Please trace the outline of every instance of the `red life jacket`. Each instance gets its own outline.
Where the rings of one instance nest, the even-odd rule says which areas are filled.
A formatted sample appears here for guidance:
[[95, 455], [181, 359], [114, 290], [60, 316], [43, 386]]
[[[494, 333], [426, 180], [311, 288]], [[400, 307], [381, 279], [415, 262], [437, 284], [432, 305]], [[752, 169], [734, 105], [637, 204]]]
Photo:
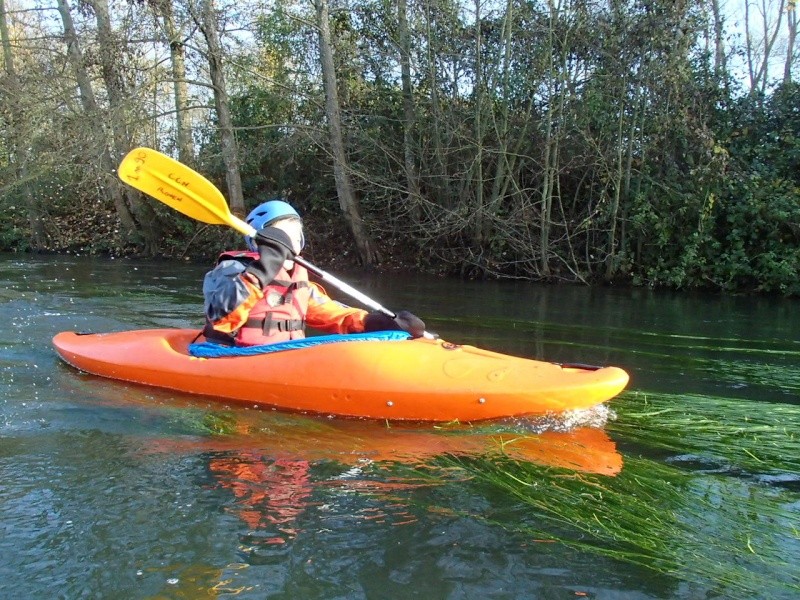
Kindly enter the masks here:
[[[282, 267], [272, 282], [263, 289], [264, 296], [254, 306], [245, 325], [240, 328], [235, 336], [235, 345], [240, 346], [259, 345], [304, 338], [305, 319], [311, 294], [307, 270], [296, 263], [290, 274]], [[258, 253], [247, 252], [223, 253], [219, 260], [249, 258], [258, 259]]]

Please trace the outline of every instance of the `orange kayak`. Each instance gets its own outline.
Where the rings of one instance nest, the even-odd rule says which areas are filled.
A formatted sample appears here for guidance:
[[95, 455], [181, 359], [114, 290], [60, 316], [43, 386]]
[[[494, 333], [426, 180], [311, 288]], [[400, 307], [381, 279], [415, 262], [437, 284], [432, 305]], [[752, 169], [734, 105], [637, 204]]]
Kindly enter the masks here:
[[456, 345], [437, 339], [371, 340], [323, 343], [262, 354], [208, 358], [192, 356], [188, 348], [198, 334], [194, 329], [155, 329], [114, 333], [84, 334], [61, 332], [52, 341], [62, 359], [82, 371], [109, 378], [219, 398], [249, 406], [358, 418], [437, 422], [461, 421], [467, 422], [586, 409], [609, 400], [622, 391], [629, 380], [627, 372], [613, 366], [597, 369], [564, 366], [501, 354], [466, 345]]

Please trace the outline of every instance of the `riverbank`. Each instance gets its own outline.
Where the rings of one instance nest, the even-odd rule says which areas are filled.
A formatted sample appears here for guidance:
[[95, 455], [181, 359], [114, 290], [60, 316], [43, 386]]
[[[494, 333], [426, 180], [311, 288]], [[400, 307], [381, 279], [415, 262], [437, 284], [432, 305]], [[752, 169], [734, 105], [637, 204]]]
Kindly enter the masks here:
[[[564, 266], [562, 270], [552, 270], [548, 276], [532, 276], [527, 263], [517, 267], [514, 260], [500, 261], [496, 253], [489, 255], [472, 251], [466, 246], [449, 246], [445, 240], [422, 241], [395, 228], [388, 223], [371, 227], [373, 241], [378, 249], [380, 262], [367, 270], [362, 267], [357, 250], [346, 222], [337, 212], [321, 209], [313, 209], [303, 213], [307, 243], [304, 256], [313, 263], [333, 273], [365, 270], [378, 273], [418, 273], [436, 277], [452, 277], [465, 280], [517, 280], [547, 283], [643, 288], [792, 297], [800, 296], [796, 265], [791, 256], [760, 256], [746, 258], [752, 265], [721, 281], [706, 275], [697, 276], [690, 284], [676, 274], [692, 269], [701, 272], [708, 269], [708, 261], [696, 256], [696, 264], [683, 264], [669, 268], [662, 264], [657, 268], [676, 273], [674, 277], [650, 279], [646, 274], [636, 274], [631, 266], [610, 279], [598, 271], [584, 273]], [[109, 202], [106, 206], [52, 214], [42, 242], [35, 249], [32, 245], [23, 212], [15, 209], [9, 212], [9, 220], [0, 226], [0, 251], [56, 255], [126, 257], [153, 260], [174, 260], [202, 265], [212, 264], [221, 251], [244, 247], [242, 236], [227, 227], [198, 223], [152, 201], [151, 206], [157, 219], [157, 243], [145, 243], [144, 239], [123, 237], [118, 217]], [[778, 265], [768, 284], [760, 283], [749, 274], [766, 260]]]

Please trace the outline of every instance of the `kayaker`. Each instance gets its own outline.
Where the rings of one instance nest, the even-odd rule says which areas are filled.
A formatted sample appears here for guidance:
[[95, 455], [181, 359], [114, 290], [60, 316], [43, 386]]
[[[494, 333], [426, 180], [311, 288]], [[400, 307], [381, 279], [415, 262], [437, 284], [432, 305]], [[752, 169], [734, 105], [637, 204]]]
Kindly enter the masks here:
[[303, 250], [305, 242], [302, 219], [291, 205], [278, 198], [261, 204], [251, 211], [245, 221], [258, 231], [254, 237], [245, 236], [249, 251], [228, 251], [221, 255], [215, 268], [206, 274], [203, 285], [206, 321], [203, 333], [207, 340], [228, 345], [249, 346], [304, 338], [306, 326], [328, 333], [344, 334], [388, 330], [404, 330], [419, 338], [425, 331], [424, 321], [407, 311], [400, 311], [394, 319], [380, 312], [371, 312], [347, 306], [329, 298], [321, 286], [308, 280], [308, 271], [291, 259]]

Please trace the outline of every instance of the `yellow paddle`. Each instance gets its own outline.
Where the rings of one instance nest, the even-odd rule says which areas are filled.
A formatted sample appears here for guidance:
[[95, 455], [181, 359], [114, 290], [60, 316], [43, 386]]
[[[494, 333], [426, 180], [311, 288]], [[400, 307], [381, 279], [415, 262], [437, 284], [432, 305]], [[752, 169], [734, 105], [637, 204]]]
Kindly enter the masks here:
[[[231, 213], [224, 197], [218, 188], [204, 177], [189, 167], [155, 150], [149, 148], [140, 147], [132, 150], [124, 157], [118, 168], [118, 175], [122, 181], [182, 213], [201, 222], [218, 225], [227, 225], [246, 235], [255, 236], [256, 232], [254, 228]], [[293, 260], [328, 283], [370, 308], [380, 312], [394, 319], [396, 314], [339, 279], [308, 262], [297, 255]]]

